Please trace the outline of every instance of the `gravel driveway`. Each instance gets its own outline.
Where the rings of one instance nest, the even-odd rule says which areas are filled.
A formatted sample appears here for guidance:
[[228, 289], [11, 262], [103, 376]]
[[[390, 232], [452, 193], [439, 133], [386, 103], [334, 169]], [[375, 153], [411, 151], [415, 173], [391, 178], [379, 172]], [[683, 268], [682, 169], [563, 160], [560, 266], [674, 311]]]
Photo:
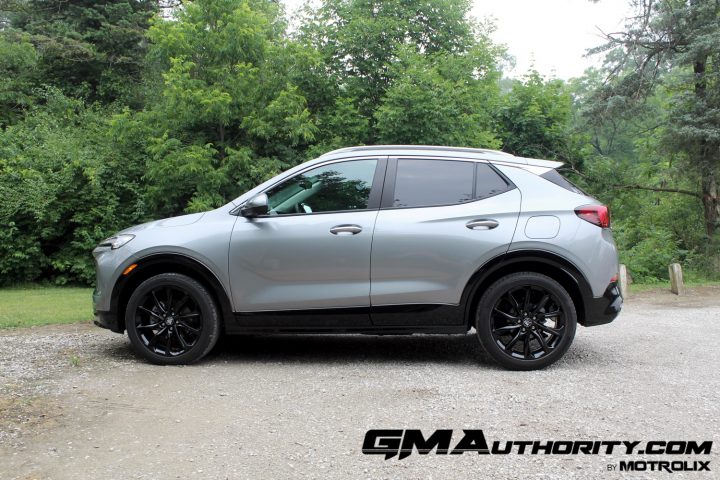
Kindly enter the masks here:
[[85, 324], [0, 331], [0, 479], [271, 478], [624, 478], [622, 472], [607, 472], [607, 465], [623, 460], [669, 460], [665, 457], [613, 455], [558, 456], [536, 455], [412, 455], [404, 460], [360, 453], [364, 435], [370, 428], [417, 428], [425, 434], [440, 429], [482, 429], [489, 440], [714, 440], [711, 456], [668, 458], [672, 460], [710, 460], [711, 473], [634, 473], [631, 478], [718, 478], [720, 427], [720, 288], [703, 288], [683, 298], [660, 292], [634, 295], [613, 325], [578, 330], [574, 345], [562, 361], [541, 372], [511, 372], [498, 369], [482, 352], [474, 335], [382, 337], [348, 336], [289, 336], [226, 338], [204, 362], [192, 367], [155, 367], [134, 358], [127, 338]]

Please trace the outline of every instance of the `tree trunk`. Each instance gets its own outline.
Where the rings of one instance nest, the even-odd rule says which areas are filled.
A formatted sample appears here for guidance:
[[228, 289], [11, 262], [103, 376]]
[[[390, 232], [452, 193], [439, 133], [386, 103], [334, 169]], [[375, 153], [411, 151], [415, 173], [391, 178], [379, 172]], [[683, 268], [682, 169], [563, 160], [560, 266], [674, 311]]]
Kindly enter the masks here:
[[[720, 200], [719, 196], [720, 192], [717, 176], [715, 171], [703, 172], [702, 181], [702, 201], [704, 209], [704, 217], [709, 246], [713, 245], [714, 236], [720, 225]], [[707, 170], [713, 170], [712, 167]]]
[[[718, 196], [719, 192], [717, 175], [718, 169], [718, 158], [710, 150], [707, 140], [703, 139], [700, 143], [700, 149], [701, 153], [700, 164], [702, 199], [706, 232], [708, 240], [708, 247], [712, 249], [714, 245], [713, 242], [715, 233], [719, 226], [720, 212], [720, 202]], [[695, 96], [699, 104], [704, 104], [706, 100], [707, 86], [706, 64], [708, 57], [706, 53], [696, 59], [693, 66], [695, 76], [694, 89]]]

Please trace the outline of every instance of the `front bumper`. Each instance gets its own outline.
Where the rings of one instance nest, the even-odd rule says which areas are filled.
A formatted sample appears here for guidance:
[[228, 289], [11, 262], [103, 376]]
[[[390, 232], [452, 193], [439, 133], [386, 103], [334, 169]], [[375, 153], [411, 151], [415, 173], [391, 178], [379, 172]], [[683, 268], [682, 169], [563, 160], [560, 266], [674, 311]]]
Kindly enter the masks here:
[[123, 333], [124, 328], [120, 327], [116, 312], [101, 310], [103, 303], [102, 304], [103, 296], [97, 286], [93, 293], [93, 308], [95, 317], [93, 323], [98, 326], [119, 333]]
[[94, 324], [100, 327], [105, 328], [117, 333], [123, 333], [124, 329], [120, 327], [117, 317], [117, 315], [111, 312], [95, 311], [95, 315]]
[[585, 299], [585, 315], [582, 324], [587, 327], [606, 324], [612, 322], [618, 315], [622, 309], [623, 299], [617, 282], [611, 282], [602, 297]]

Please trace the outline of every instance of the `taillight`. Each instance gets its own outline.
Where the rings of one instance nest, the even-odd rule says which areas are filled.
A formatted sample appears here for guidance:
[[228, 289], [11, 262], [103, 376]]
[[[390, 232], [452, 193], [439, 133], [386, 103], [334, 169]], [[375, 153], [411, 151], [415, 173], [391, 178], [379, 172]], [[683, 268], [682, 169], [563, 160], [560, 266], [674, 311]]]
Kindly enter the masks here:
[[588, 222], [603, 228], [610, 228], [610, 213], [608, 207], [603, 205], [585, 205], [576, 208], [575, 211], [576, 215], [582, 219]]

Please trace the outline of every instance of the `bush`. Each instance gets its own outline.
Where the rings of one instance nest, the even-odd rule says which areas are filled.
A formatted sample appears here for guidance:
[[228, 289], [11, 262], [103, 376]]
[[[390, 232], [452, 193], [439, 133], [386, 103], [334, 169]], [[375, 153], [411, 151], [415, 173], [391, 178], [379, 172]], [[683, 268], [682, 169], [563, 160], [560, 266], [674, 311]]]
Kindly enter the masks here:
[[136, 163], [143, 158], [127, 154], [127, 149], [113, 134], [113, 127], [109, 121], [111, 111], [94, 107], [86, 107], [81, 101], [70, 99], [52, 88], [43, 92], [46, 105], [30, 112], [25, 120], [0, 132], [0, 219], [4, 228], [0, 230], [0, 284], [26, 282], [46, 278], [58, 284], [75, 283], [91, 284], [95, 275], [90, 250], [104, 237], [142, 220], [146, 216], [141, 182], [143, 165]]

